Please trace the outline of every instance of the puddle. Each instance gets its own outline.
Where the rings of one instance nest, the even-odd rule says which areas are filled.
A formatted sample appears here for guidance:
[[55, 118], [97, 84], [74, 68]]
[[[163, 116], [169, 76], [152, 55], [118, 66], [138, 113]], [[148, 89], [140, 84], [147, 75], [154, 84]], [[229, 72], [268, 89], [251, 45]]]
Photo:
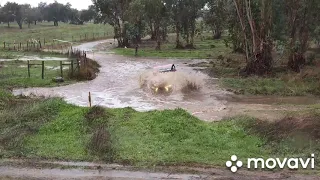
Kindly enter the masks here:
[[[20, 160], [12, 160], [8, 159], [0, 163], [0, 179], [12, 180], [15, 179], [25, 179], [29, 180], [33, 179], [42, 180], [50, 179], [79, 180], [94, 180], [98, 179], [119, 180], [158, 180], [162, 179], [173, 180], [203, 180], [216, 179], [227, 180], [231, 179], [244, 180], [250, 180], [263, 179], [267, 180], [282, 179], [287, 179], [300, 180], [298, 179], [312, 180], [319, 179], [315, 172], [311, 172], [307, 175], [293, 173], [285, 170], [280, 172], [260, 171], [251, 171], [243, 170], [233, 173], [224, 168], [217, 168], [209, 167], [203, 168], [199, 167], [179, 166], [158, 166], [148, 170], [137, 170], [138, 167], [124, 166], [113, 164], [100, 164], [88, 162], [64, 162], [36, 161], [32, 160], [28, 161]], [[65, 167], [58, 168], [61, 164]], [[6, 162], [12, 162], [7, 165]]]
[[[188, 75], [193, 73], [195, 79], [199, 77], [204, 83], [211, 78], [202, 73], [198, 73], [186, 64], [186, 60], [180, 59], [141, 59], [131, 58], [110, 54], [92, 52], [95, 46], [101, 46], [101, 44], [107, 44], [111, 40], [104, 41], [92, 42], [83, 44], [74, 48], [88, 51], [87, 56], [96, 60], [101, 65], [100, 72], [95, 80], [87, 82], [83, 82], [66, 86], [50, 88], [38, 88], [18, 89], [13, 91], [14, 95], [22, 94], [27, 96], [31, 94], [40, 96], [51, 97], [55, 96], [62, 97], [68, 102], [74, 104], [82, 106], [88, 106], [88, 93], [91, 92], [92, 100], [92, 105], [99, 105], [111, 108], [121, 108], [129, 106], [139, 111], [146, 111], [158, 109], [172, 109], [180, 107], [188, 110], [192, 113], [197, 112], [206, 111], [219, 112], [211, 117], [206, 117], [209, 121], [220, 117], [219, 111], [225, 107], [224, 101], [219, 100], [214, 96], [228, 93], [219, 88], [215, 83], [208, 86], [203, 86], [199, 91], [190, 93], [174, 92], [168, 96], [155, 95], [140, 88], [139, 77], [150, 68], [166, 64], [175, 64], [178, 73], [183, 73]], [[188, 60], [188, 63], [196, 63], [204, 60]], [[175, 84], [181, 81], [174, 81]]]
[[66, 61], [70, 60], [68, 58], [60, 57], [47, 57], [31, 56], [22, 56], [24, 57], [19, 57], [12, 59], [0, 59], [0, 61], [14, 61], [18, 60], [23, 61], [33, 60], [42, 61]]
[[[60, 67], [58, 66], [45, 66], [46, 69], [51, 70], [60, 70]], [[70, 68], [66, 66], [65, 66], [64, 65], [63, 70], [66, 70]]]
[[105, 170], [101, 171], [97, 170], [72, 169], [47, 169], [25, 168], [4, 167], [0, 167], [1, 176], [20, 177], [34, 178], [53, 179], [51, 178], [58, 179], [84, 179], [93, 178], [91, 179], [100, 178], [104, 178], [122, 180], [142, 179], [146, 180], [157, 179], [178, 179], [185, 180], [198, 179], [201, 177], [197, 175], [187, 174], [179, 174], [159, 173], [136, 171], [132, 171], [110, 170]]

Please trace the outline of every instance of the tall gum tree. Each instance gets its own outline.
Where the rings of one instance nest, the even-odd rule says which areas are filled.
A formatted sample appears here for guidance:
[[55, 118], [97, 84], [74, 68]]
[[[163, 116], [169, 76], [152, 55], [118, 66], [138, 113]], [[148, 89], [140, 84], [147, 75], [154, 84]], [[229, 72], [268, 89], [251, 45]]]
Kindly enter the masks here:
[[271, 53], [272, 49], [272, 41], [271, 37], [272, 23], [272, 0], [233, 0], [235, 5], [238, 16], [238, 19], [241, 26], [242, 31], [244, 40], [246, 57], [247, 61], [247, 65], [245, 69], [246, 74], [250, 75], [251, 74], [261, 75], [269, 73], [272, 69], [273, 62]]
[[129, 40], [126, 33], [127, 33], [126, 26], [127, 17], [125, 15], [131, 1], [132, 0], [92, 0], [93, 3], [98, 13], [100, 22], [107, 23], [113, 26], [114, 30], [115, 38], [117, 39], [119, 48], [120, 47], [126, 47], [130, 45]]
[[305, 54], [309, 46], [310, 35], [316, 28], [319, 24], [319, 19], [320, 5], [319, 0], [285, 0], [286, 6], [286, 10], [288, 27], [287, 29], [289, 40], [288, 45], [289, 51], [288, 68], [296, 72], [300, 72], [301, 69], [306, 62], [305, 58]]

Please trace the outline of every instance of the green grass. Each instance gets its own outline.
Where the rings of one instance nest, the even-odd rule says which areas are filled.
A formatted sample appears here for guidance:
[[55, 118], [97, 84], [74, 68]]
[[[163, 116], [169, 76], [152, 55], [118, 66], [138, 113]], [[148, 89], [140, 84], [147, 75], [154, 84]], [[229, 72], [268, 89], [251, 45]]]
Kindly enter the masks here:
[[[25, 156], [24, 139], [26, 137], [37, 132], [40, 127], [47, 122], [51, 120], [57, 115], [58, 115], [60, 106], [63, 105], [62, 101], [57, 99], [45, 100], [33, 100], [21, 99], [18, 101], [14, 98], [7, 95], [1, 93], [2, 98], [0, 98], [0, 102], [3, 104], [0, 107], [0, 120], [1, 124], [0, 131], [0, 157], [11, 155], [18, 157]], [[6, 99], [3, 98], [6, 97]]]
[[59, 53], [53, 52], [35, 51], [37, 52], [31, 51], [20, 51], [4, 50], [0, 48], [0, 59], [17, 59], [17, 60], [22, 57], [27, 56], [45, 57], [67, 57], [64, 55]]
[[51, 43], [53, 39], [58, 39], [68, 41], [80, 41], [80, 35], [81, 37], [81, 41], [85, 40], [85, 34], [88, 40], [92, 40], [94, 35], [95, 38], [103, 38], [105, 34], [107, 37], [113, 37], [113, 28], [109, 25], [97, 24], [87, 23], [84, 25], [73, 25], [66, 23], [60, 23], [57, 27], [53, 26], [53, 22], [43, 22], [41, 23], [37, 23], [37, 25], [33, 25], [29, 28], [24, 24], [23, 29], [19, 29], [16, 23], [11, 23], [11, 27], [9, 29], [6, 24], [0, 24], [0, 35], [1, 47], [3, 46], [3, 42], [11, 43], [11, 48], [14, 42], [18, 43], [23, 42], [21, 43], [26, 43], [30, 39], [39, 39], [43, 42], [45, 39], [47, 43]]
[[[297, 148], [296, 144], [297, 140], [290, 137], [285, 139], [268, 140], [269, 132], [277, 132], [271, 129], [280, 125], [258, 126], [256, 119], [244, 116], [234, 117], [217, 122], [205, 122], [200, 120], [181, 109], [144, 112], [138, 112], [130, 108], [112, 109], [99, 108], [94, 110], [84, 107], [79, 107], [67, 104], [61, 99], [36, 100], [26, 99], [16, 99], [5, 93], [0, 91], [0, 102], [7, 102], [4, 108], [0, 108], [0, 133], [0, 157], [22, 157], [48, 159], [89, 161], [98, 160], [142, 166], [167, 165], [192, 165], [197, 164], [224, 167], [225, 161], [230, 159], [231, 155], [235, 154], [242, 159], [249, 157], [280, 157], [305, 156], [320, 147], [318, 142], [311, 139], [305, 140], [308, 144], [308, 148]], [[98, 127], [103, 127], [102, 131], [97, 134]], [[319, 109], [315, 107], [314, 111], [319, 113]], [[105, 141], [98, 140], [104, 136]], [[111, 148], [105, 145], [110, 142]], [[264, 128], [263, 132], [258, 129]], [[99, 153], [94, 151], [99, 149]]]
[[291, 96], [301, 96], [311, 94], [320, 95], [319, 84], [317, 84], [317, 81], [288, 81], [278, 78], [267, 78], [250, 77], [246, 78], [222, 78], [220, 81], [223, 86], [228, 89], [232, 89], [233, 92], [240, 94], [266, 95], [270, 95]]
[[[71, 80], [65, 76], [65, 83], [56, 83], [51, 80], [54, 78], [60, 76], [60, 68], [59, 70], [60, 62], [58, 61], [45, 61], [45, 66], [58, 68], [56, 70], [52, 69], [45, 68], [44, 78], [43, 80], [41, 76], [42, 66], [32, 66], [30, 69], [30, 78], [28, 77], [27, 62], [25, 61], [13, 60], [15, 61], [10, 61], [0, 62], [2, 67], [0, 69], [0, 84], [1, 88], [8, 89], [26, 87], [42, 87], [46, 86], [46, 87], [50, 86], [50, 87], [59, 85], [63, 85], [71, 83], [76, 81]], [[41, 64], [41, 61], [30, 61], [30, 64]], [[64, 70], [64, 75], [68, 74], [68, 70]]]
[[114, 139], [114, 146], [117, 156], [118, 161], [129, 162], [134, 164], [147, 165], [152, 165], [156, 164], [160, 165], [177, 164], [189, 164], [197, 163], [201, 164], [218, 165], [222, 166], [225, 160], [229, 158], [230, 154], [238, 154], [242, 157], [249, 157], [258, 154], [264, 156], [267, 152], [262, 148], [263, 140], [257, 137], [248, 135], [239, 124], [240, 121], [245, 121], [247, 117], [239, 117], [215, 123], [210, 123], [204, 122], [192, 116], [184, 110], [180, 109], [160, 111], [155, 111], [144, 113], [135, 112], [129, 109], [119, 111], [116, 115], [119, 117], [114, 119], [111, 124], [111, 133]]
[[[175, 49], [175, 46], [174, 41], [169, 41], [169, 42], [162, 45], [160, 51], [155, 50], [155, 48], [151, 46], [152, 47], [148, 46], [139, 48], [138, 52], [138, 56], [143, 57], [147, 57], [168, 58], [172, 58], [195, 59], [201, 59], [216, 58], [221, 55], [226, 55], [230, 53], [231, 53], [231, 49], [225, 47], [224, 41], [222, 40], [205, 40], [201, 41], [199, 39], [195, 41], [195, 47], [196, 49], [189, 50], [185, 49]], [[133, 48], [118, 48], [113, 50], [116, 52], [114, 53], [127, 56], [134, 56], [135, 54], [135, 49]]]
[[85, 160], [89, 160], [88, 155], [86, 152], [85, 144], [87, 139], [84, 134], [83, 121], [84, 109], [77, 107], [63, 104], [65, 105], [60, 108], [59, 114], [56, 119], [51, 119], [52, 121], [44, 125], [35, 136], [31, 136], [26, 139], [26, 148], [29, 156], [34, 157], [34, 156], [42, 158], [60, 159]]
[[209, 63], [203, 64], [206, 69], [202, 71], [212, 77], [219, 78], [220, 85], [229, 91], [231, 91], [237, 94], [254, 95], [267, 95], [290, 96], [320, 95], [320, 88], [319, 84], [320, 74], [319, 68], [312, 66], [305, 66], [301, 73], [296, 73], [288, 71], [285, 67], [275, 67], [273, 71], [269, 74], [264, 76], [242, 76], [240, 72], [245, 66], [245, 63], [241, 62], [240, 56], [233, 55], [231, 56], [227, 56], [222, 59], [218, 60], [213, 60]]
[[[114, 109], [105, 109], [106, 116], [92, 117], [89, 124], [86, 115], [90, 110], [86, 108], [69, 105], [58, 99], [42, 101], [27, 107], [22, 111], [16, 112], [6, 111], [0, 116], [3, 124], [1, 128], [1, 137], [10, 137], [14, 131], [15, 136], [11, 142], [22, 142], [20, 147], [10, 144], [2, 147], [2, 157], [14, 157], [18, 155], [23, 157], [66, 160], [105, 160], [108, 155], [111, 162], [130, 164], [139, 166], [168, 165], [192, 165], [197, 164], [224, 167], [225, 161], [230, 159], [231, 155], [235, 154], [242, 159], [249, 157], [288, 157], [300, 155], [305, 156], [317, 147], [320, 147], [318, 143], [309, 139], [313, 143], [307, 148], [297, 149], [292, 138], [276, 141], [267, 141], [265, 134], [256, 133], [251, 129], [256, 123], [255, 119], [243, 116], [235, 117], [218, 122], [209, 123], [200, 120], [181, 109], [144, 112], [137, 112], [130, 108]], [[110, 133], [111, 153], [106, 150], [101, 152], [106, 156], [102, 157], [95, 154], [92, 150], [90, 142], [94, 135], [95, 128], [101, 125], [105, 127]], [[108, 143], [101, 141], [97, 143]]]
[[[182, 164], [195, 163], [213, 165], [222, 165], [230, 155], [236, 153], [242, 157], [249, 157], [258, 154], [265, 155], [266, 151], [261, 147], [263, 142], [260, 138], [248, 135], [238, 122], [246, 119], [245, 117], [241, 117], [216, 123], [210, 123], [204, 122], [192, 116], [182, 109], [159, 111], [153, 111], [144, 113], [135, 111], [129, 108], [122, 109], [107, 109], [109, 128], [112, 139], [112, 148], [115, 152], [113, 155], [113, 161], [137, 165], [176, 164]], [[26, 157], [37, 157], [53, 159], [76, 160], [91, 160], [96, 158], [87, 150], [89, 141], [91, 135], [84, 117], [87, 109], [64, 104], [62, 101], [51, 101], [49, 100], [45, 102], [54, 105], [59, 104], [59, 113], [53, 118], [42, 126], [32, 135], [27, 136], [24, 140], [23, 147], [19, 148]], [[41, 111], [31, 112], [29, 116], [39, 118], [35, 113], [39, 113]], [[11, 123], [4, 127], [6, 132], [7, 128], [15, 124]], [[30, 123], [28, 119], [24, 119], [26, 124]], [[9, 158], [11, 153], [6, 153]]]

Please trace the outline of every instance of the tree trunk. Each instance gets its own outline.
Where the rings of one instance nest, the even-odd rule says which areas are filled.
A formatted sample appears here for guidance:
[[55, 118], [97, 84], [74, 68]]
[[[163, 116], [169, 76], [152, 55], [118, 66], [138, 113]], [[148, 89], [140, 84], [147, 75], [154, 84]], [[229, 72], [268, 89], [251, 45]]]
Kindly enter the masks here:
[[[289, 10], [288, 8], [289, 23], [289, 27], [291, 28], [290, 33], [290, 41], [289, 45], [290, 51], [287, 67], [288, 65], [288, 68], [296, 72], [300, 72], [301, 68], [305, 65], [306, 62], [304, 54], [307, 51], [309, 38], [308, 15], [310, 15], [308, 11], [308, 8], [306, 6], [301, 12], [300, 10], [301, 14], [300, 15], [299, 10], [301, 7], [300, 3], [298, 0], [296, 4], [288, 4]], [[299, 43], [299, 45], [297, 48], [295, 44], [298, 39]]]
[[22, 22], [21, 21], [17, 21], [17, 25], [18, 24], [20, 29], [22, 29]]
[[176, 49], [183, 49], [184, 48], [180, 41], [180, 28], [181, 28], [179, 23], [176, 22], [176, 29], [175, 27], [176, 31]]
[[243, 40], [244, 48], [246, 56], [246, 62], [249, 62], [249, 54], [248, 41], [246, 33], [244, 24], [244, 20], [241, 12], [240, 11], [240, 3], [237, 2], [237, 0], [234, 0], [234, 2], [236, 9], [237, 13], [240, 23], [241, 26], [244, 39]]
[[163, 29], [162, 34], [162, 40], [165, 41], [167, 40], [167, 27], [166, 25]]
[[35, 19], [34, 24], [35, 25], [37, 25], [37, 21]]
[[155, 29], [152, 22], [149, 23], [151, 34], [151, 40], [156, 40], [156, 34]]
[[189, 38], [190, 34], [189, 36], [189, 32], [187, 32], [186, 37], [186, 43], [189, 44], [190, 43]]
[[[257, 29], [252, 15], [251, 2], [250, 0], [245, 0], [245, 11], [240, 11], [241, 4], [239, 0], [238, 1], [234, 0], [238, 14], [239, 20], [243, 30], [244, 40], [246, 44], [246, 55], [248, 59], [246, 68], [245, 69], [246, 74], [251, 75], [249, 74], [263, 75], [270, 72], [272, 68], [272, 62], [273, 64], [272, 56], [271, 51], [272, 53], [272, 42], [270, 37], [272, 26], [272, 1], [268, 0], [262, 0], [262, 4], [260, 8], [261, 16], [261, 21]], [[245, 31], [245, 27], [243, 22], [245, 22], [244, 17], [244, 12], [246, 12], [248, 22], [250, 26], [250, 32]], [[247, 39], [247, 33], [252, 37], [251, 42]]]
[[8, 28], [10, 28], [10, 22], [9, 21], [7, 22]]
[[160, 27], [160, 23], [158, 20], [155, 24], [156, 39], [157, 43], [155, 50], [156, 49], [157, 50], [161, 50], [161, 42]]
[[141, 39], [142, 39], [141, 35], [142, 29], [142, 23], [140, 20], [138, 23], [138, 36], [137, 34], [136, 39], [137, 43], [141, 43]]
[[195, 28], [195, 23], [194, 21], [191, 27], [190, 39], [190, 43], [189, 44], [190, 48], [194, 49], [194, 42]]
[[305, 63], [306, 62], [303, 54], [302, 53], [292, 52], [289, 56], [288, 64], [288, 68], [296, 72], [300, 72], [300, 71], [302, 67]]
[[220, 39], [222, 35], [222, 32], [219, 28], [215, 28], [213, 31], [213, 39]]

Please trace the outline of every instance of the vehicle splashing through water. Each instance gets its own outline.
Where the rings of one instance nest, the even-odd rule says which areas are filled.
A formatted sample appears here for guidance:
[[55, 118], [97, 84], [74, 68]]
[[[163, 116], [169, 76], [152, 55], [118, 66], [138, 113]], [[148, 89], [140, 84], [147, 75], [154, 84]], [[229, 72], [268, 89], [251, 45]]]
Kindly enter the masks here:
[[[174, 69], [171, 68], [171, 70], [154, 68], [155, 69], [151, 69], [144, 72], [140, 75], [140, 86], [143, 90], [148, 91], [154, 94], [166, 94], [168, 95], [172, 93], [180, 93], [178, 92], [187, 93], [193, 91], [198, 91], [203, 87], [204, 83], [204, 78], [201, 73], [191, 72], [186, 72], [178, 71], [178, 72]], [[176, 68], [174, 66], [174, 65], [172, 67]]]

